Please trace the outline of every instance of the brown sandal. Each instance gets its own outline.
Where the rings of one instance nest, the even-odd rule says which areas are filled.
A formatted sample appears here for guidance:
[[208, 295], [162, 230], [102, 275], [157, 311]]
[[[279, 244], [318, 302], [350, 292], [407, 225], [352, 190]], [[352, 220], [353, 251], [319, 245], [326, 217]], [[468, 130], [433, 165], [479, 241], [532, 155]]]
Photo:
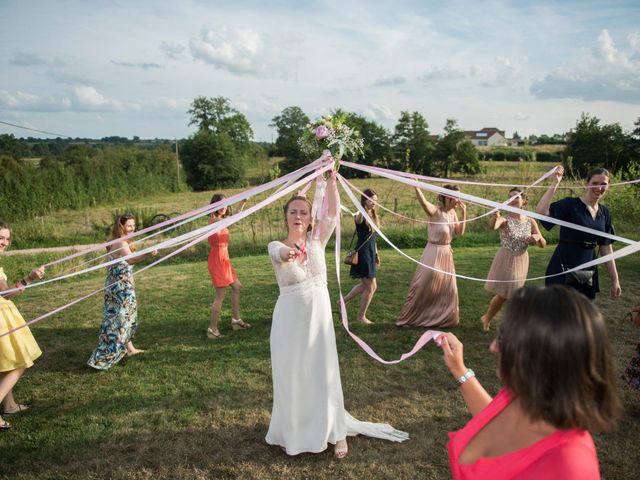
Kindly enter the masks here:
[[16, 407], [10, 410], [6, 410], [2, 412], [2, 415], [11, 415], [19, 413], [25, 411], [29, 409], [29, 405], [17, 404], [16, 403]]

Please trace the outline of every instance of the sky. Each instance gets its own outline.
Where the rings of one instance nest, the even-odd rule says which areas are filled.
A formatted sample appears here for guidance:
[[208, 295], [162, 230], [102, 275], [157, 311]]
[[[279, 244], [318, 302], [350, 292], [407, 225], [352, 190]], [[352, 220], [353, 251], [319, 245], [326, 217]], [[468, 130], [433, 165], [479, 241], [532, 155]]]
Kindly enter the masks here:
[[[492, 1], [370, 0], [206, 1], [202, 0], [148, 1], [0, 0], [0, 121], [74, 137], [183, 138], [195, 132], [187, 111], [195, 96], [224, 97], [251, 122], [255, 140], [274, 141], [278, 133], [268, 124], [287, 106], [299, 106], [312, 119], [340, 108], [360, 114], [392, 130], [402, 111], [418, 111], [427, 119], [431, 133], [441, 133], [447, 118], [454, 118], [464, 131], [493, 126], [522, 136], [561, 133], [572, 129], [583, 111], [630, 131], [640, 115], [640, 1]], [[48, 137], [0, 123], [0, 132], [24, 136]]]

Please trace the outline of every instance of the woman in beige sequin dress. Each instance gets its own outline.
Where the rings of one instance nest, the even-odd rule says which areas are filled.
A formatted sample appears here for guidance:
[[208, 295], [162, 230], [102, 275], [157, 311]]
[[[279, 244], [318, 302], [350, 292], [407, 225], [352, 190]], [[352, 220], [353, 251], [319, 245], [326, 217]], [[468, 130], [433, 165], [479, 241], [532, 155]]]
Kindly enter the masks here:
[[[429, 217], [428, 241], [421, 258], [421, 263], [433, 267], [429, 268], [418, 265], [410, 286], [405, 303], [396, 322], [396, 326], [409, 327], [455, 327], [459, 322], [458, 295], [452, 251], [450, 243], [454, 236], [462, 236], [465, 230], [466, 206], [459, 198], [439, 195], [440, 206], [436, 206], [426, 200], [420, 189], [416, 188], [416, 195], [420, 204]], [[446, 185], [443, 187], [453, 191], [459, 191], [458, 186]], [[460, 208], [462, 219], [458, 219], [456, 207]]]
[[[513, 212], [503, 218], [498, 210], [493, 217], [493, 228], [500, 231], [501, 246], [491, 265], [485, 285], [485, 289], [495, 294], [489, 304], [487, 312], [480, 318], [484, 332], [489, 330], [491, 321], [506, 301], [520, 288], [524, 285], [528, 272], [529, 263], [528, 246], [534, 244], [545, 247], [546, 243], [535, 220]], [[526, 197], [519, 188], [512, 188], [509, 193], [510, 200], [509, 205], [518, 208], [523, 208], [526, 203]]]

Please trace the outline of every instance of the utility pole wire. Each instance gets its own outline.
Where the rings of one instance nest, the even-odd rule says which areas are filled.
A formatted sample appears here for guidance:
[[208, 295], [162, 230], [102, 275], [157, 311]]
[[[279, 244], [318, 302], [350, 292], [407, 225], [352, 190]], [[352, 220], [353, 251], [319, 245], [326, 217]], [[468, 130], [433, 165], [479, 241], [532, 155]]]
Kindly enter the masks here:
[[14, 124], [0, 120], [0, 124], [3, 124], [18, 128], [45, 134], [50, 135], [52, 135], [58, 137], [63, 137], [67, 138], [72, 139], [73, 137], [61, 134], [35, 129], [19, 125]]

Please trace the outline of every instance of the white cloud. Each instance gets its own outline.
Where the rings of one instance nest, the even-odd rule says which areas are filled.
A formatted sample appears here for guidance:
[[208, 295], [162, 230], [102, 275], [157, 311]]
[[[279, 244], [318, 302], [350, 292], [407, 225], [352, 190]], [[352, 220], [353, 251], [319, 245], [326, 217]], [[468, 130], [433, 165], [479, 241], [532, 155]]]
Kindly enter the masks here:
[[157, 69], [163, 69], [163, 66], [154, 62], [123, 62], [111, 60], [111, 63], [115, 65], [120, 66], [132, 68], [139, 68], [144, 70]]
[[[599, 100], [635, 103], [640, 103], [640, 56], [636, 54], [631, 57], [617, 48], [607, 29], [601, 31], [596, 46], [590, 50], [584, 52], [577, 60], [565, 66], [559, 67], [553, 70], [542, 79], [535, 81], [531, 86], [531, 92], [538, 98], [580, 98], [588, 101]], [[630, 46], [637, 50], [639, 40], [637, 35], [629, 37]]]
[[13, 94], [5, 90], [0, 90], [0, 108], [10, 110], [44, 112], [58, 112], [70, 109], [71, 104], [70, 100], [65, 97], [50, 96], [46, 97], [18, 91]]
[[13, 55], [13, 57], [10, 62], [11, 65], [18, 66], [35, 66], [47, 64], [46, 60], [35, 54], [31, 53], [18, 52]]
[[400, 76], [396, 76], [394, 77], [386, 77], [380, 78], [374, 81], [373, 86], [375, 87], [398, 86], [403, 84], [407, 81], [404, 77]]
[[513, 116], [514, 120], [523, 121], [529, 120], [533, 118], [533, 115], [528, 113], [518, 112]]
[[124, 103], [120, 101], [109, 99], [97, 91], [94, 87], [85, 85], [78, 85], [65, 95], [52, 95], [46, 96], [19, 91], [12, 93], [5, 90], [0, 90], [0, 108], [18, 111], [47, 112], [78, 111], [82, 112], [91, 111], [110, 111], [139, 110], [140, 106], [136, 103]]
[[463, 79], [474, 75], [476, 67], [474, 66], [466, 67], [459, 67], [446, 63], [438, 64], [430, 65], [417, 79], [426, 83], [459, 79]]
[[364, 116], [369, 118], [375, 121], [383, 121], [394, 120], [395, 116], [391, 108], [385, 105], [381, 105], [374, 103], [369, 103], [366, 108], [362, 112]]
[[295, 68], [300, 61], [300, 59], [289, 54], [290, 46], [285, 41], [281, 41], [272, 36], [259, 33], [249, 28], [236, 28], [224, 26], [203, 29], [199, 38], [192, 38], [189, 42], [190, 51], [195, 59], [199, 59], [217, 68], [225, 69], [238, 75], [265, 76], [288, 76]]
[[518, 76], [522, 69], [521, 65], [507, 57], [498, 56], [481, 63], [466, 62], [463, 60], [458, 60], [458, 64], [445, 62], [428, 66], [417, 79], [425, 83], [438, 83], [451, 85], [451, 82], [458, 82], [466, 88], [473, 84], [485, 87], [495, 87], [504, 85], [512, 82]]
[[160, 46], [160, 48], [165, 55], [169, 58], [177, 60], [182, 60], [186, 59], [185, 51], [188, 49], [185, 45], [169, 42], [163, 41]]

